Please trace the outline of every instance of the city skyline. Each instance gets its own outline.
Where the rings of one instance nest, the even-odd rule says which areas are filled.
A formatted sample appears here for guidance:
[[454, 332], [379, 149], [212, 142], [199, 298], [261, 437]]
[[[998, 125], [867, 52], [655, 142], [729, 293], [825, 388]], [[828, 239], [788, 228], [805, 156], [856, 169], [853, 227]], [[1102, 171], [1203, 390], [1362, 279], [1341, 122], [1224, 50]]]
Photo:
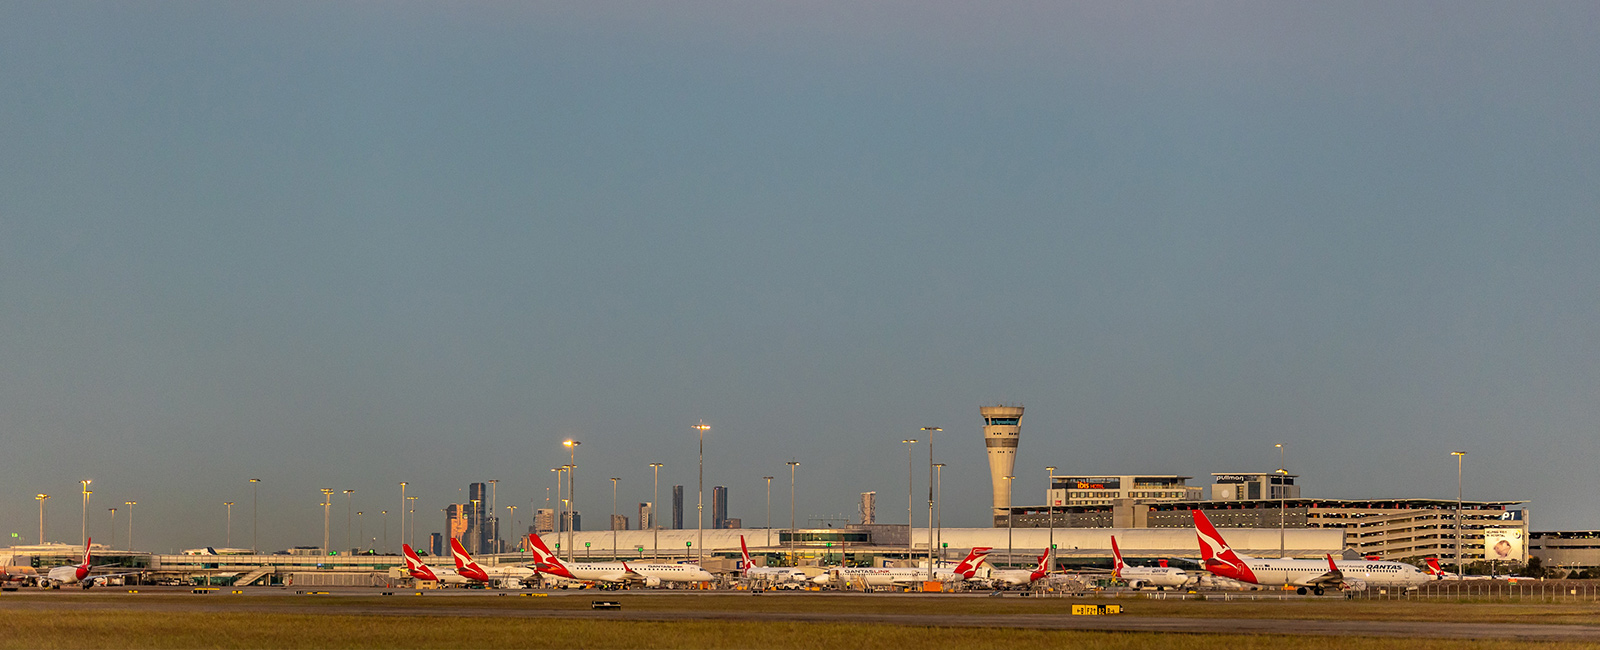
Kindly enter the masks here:
[[[0, 434], [13, 460], [0, 480], [0, 521], [31, 542], [43, 492], [50, 538], [75, 544], [79, 480], [92, 479], [87, 529], [109, 541], [113, 508], [132, 500], [135, 544], [157, 551], [199, 547], [230, 539], [250, 540], [257, 492], [261, 548], [322, 543], [323, 488], [334, 490], [330, 539], [345, 540], [346, 508], [399, 520], [401, 480], [416, 499], [415, 541], [424, 543], [471, 482], [499, 480], [496, 517], [528, 522], [556, 493], [554, 468], [576, 460], [576, 504], [594, 530], [617, 503], [671, 502], [670, 486], [683, 485], [686, 528], [697, 516], [697, 422], [705, 421], [705, 525], [713, 486], [729, 487], [729, 517], [765, 522], [767, 482], [796, 463], [797, 517], [856, 513], [860, 492], [877, 491], [879, 521], [899, 523], [908, 439], [917, 438], [911, 500], [926, 493], [925, 440], [934, 438], [946, 526], [985, 526], [993, 493], [977, 409], [998, 403], [1027, 406], [1015, 462], [1015, 502], [1042, 501], [1046, 473], [1191, 475], [1279, 468], [1280, 448], [1309, 497], [1454, 499], [1459, 449], [1467, 500], [1528, 500], [1535, 531], [1600, 527], [1600, 505], [1571, 485], [1600, 453], [1593, 396], [1600, 392], [1600, 219], [1600, 128], [1586, 108], [1600, 104], [1594, 3], [1417, 2], [1404, 4], [823, 2], [794, 5], [682, 3], [346, 4], [7, 3], [0, 52]], [[774, 484], [774, 524], [789, 505]]]

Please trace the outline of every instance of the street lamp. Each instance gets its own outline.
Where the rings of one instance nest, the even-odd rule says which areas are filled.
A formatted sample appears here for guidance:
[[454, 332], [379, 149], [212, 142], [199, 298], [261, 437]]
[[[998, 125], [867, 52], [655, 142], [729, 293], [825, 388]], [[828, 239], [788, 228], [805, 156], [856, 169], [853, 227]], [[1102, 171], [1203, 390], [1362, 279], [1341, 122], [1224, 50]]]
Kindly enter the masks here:
[[89, 502], [89, 495], [93, 493], [88, 489], [93, 480], [80, 480], [82, 485], [83, 503], [83, 542], [87, 548], [88, 537], [87, 532], [87, 510]]
[[[570, 510], [575, 518], [576, 513], [575, 492], [575, 450], [582, 443], [571, 439], [564, 441], [563, 445], [569, 448], [570, 462], [567, 473], [568, 483], [568, 497], [570, 504]], [[568, 547], [569, 561], [575, 561], [574, 525], [568, 525]]]
[[223, 502], [227, 510], [227, 520], [225, 538], [225, 547], [231, 547], [231, 508], [234, 503], [232, 500], [227, 502]]
[[133, 521], [133, 506], [137, 505], [138, 501], [125, 501], [125, 505], [128, 506], [128, 536], [127, 541], [128, 549], [131, 553], [134, 547], [132, 543]]
[[108, 509], [110, 513], [110, 531], [111, 541], [110, 548], [115, 549], [115, 516], [118, 509], [114, 507]]
[[353, 548], [351, 533], [353, 520], [352, 513], [353, 508], [351, 496], [355, 490], [351, 489], [346, 489], [342, 492], [347, 498], [347, 540], [346, 549]]
[[253, 494], [252, 517], [252, 554], [259, 554], [257, 542], [258, 518], [258, 487], [261, 479], [253, 478], [248, 480], [252, 485]]
[[914, 498], [913, 492], [914, 474], [914, 462], [912, 445], [919, 441], [915, 439], [903, 439], [901, 442], [908, 445], [908, 526], [907, 555], [908, 561], [913, 554], [911, 536], [911, 529], [914, 524], [913, 518]]
[[653, 499], [651, 507], [651, 526], [653, 533], [653, 548], [652, 559], [659, 559], [659, 531], [660, 527], [657, 522], [659, 516], [658, 512], [659, 504], [659, 471], [663, 464], [658, 462], [649, 463], [652, 468], [654, 476], [653, 491]]
[[791, 467], [791, 526], [789, 530], [791, 551], [790, 562], [791, 567], [796, 566], [797, 562], [795, 547], [796, 538], [795, 523], [795, 469], [801, 464], [796, 461], [790, 461], [786, 463]]
[[1467, 452], [1463, 451], [1454, 451], [1450, 453], [1458, 459], [1458, 496], [1455, 520], [1455, 556], [1458, 575], [1465, 575], [1462, 568], [1461, 545], [1460, 539], [1462, 520], [1462, 461]]
[[943, 463], [937, 463], [934, 465], [936, 472], [936, 521], [935, 525], [937, 533], [936, 536], [936, 544], [939, 548], [939, 560], [944, 561], [944, 548], [942, 542], [942, 468], [947, 464]]
[[1053, 484], [1053, 478], [1057, 468], [1053, 466], [1047, 466], [1047, 481], [1046, 504], [1049, 511], [1049, 539], [1047, 552], [1050, 556], [1049, 570], [1054, 570], [1055, 566], [1053, 534], [1054, 530], [1054, 511], [1055, 505], [1052, 498]]
[[771, 527], [770, 523], [771, 515], [771, 484], [774, 478], [773, 476], [765, 476], [762, 478], [766, 481], [767, 493], [767, 518], [766, 527], [767, 531], [766, 538], [767, 536], [766, 546], [771, 548], [771, 537], [770, 539]]
[[[928, 571], [927, 578], [931, 583], [934, 573], [934, 548], [935, 544], [933, 523], [935, 506], [934, 486], [935, 474], [933, 459], [933, 442], [932, 437], [934, 432], [943, 432], [941, 427], [921, 427], [922, 431], [928, 432], [928, 446], [929, 458], [928, 458], [930, 478], [928, 497]], [[908, 526], [908, 538], [910, 530]]]
[[610, 480], [613, 484], [613, 509], [610, 528], [613, 535], [613, 559], [616, 560], [618, 555], [617, 544], [618, 529], [616, 528], [617, 522], [617, 488], [620, 477], [610, 477]]
[[565, 519], [565, 503], [563, 495], [563, 481], [566, 465], [562, 465], [551, 469], [556, 475], [556, 487], [555, 502], [552, 506], [552, 531], [557, 542], [558, 548], [564, 531]]
[[402, 480], [399, 484], [401, 492], [401, 508], [399, 512], [400, 517], [398, 535], [401, 537], [403, 544], [407, 543], [411, 541], [407, 533], [406, 523], [407, 519], [407, 507], [408, 503], [406, 493], [408, 483]]
[[409, 534], [405, 535], [412, 541], [415, 541], [415, 501], [419, 498], [415, 496], [406, 497], [410, 504], [408, 515], [408, 519], [410, 527]]
[[1279, 497], [1280, 527], [1280, 558], [1286, 557], [1285, 544], [1285, 508], [1287, 471], [1286, 466], [1284, 445], [1280, 443], [1275, 445], [1280, 452], [1280, 467], [1275, 471], [1279, 476], [1279, 484], [1277, 488]]
[[383, 546], [385, 550], [384, 555], [390, 555], [390, 547], [388, 546], [387, 531], [387, 510], [382, 510], [381, 513], [383, 517]]
[[[358, 511], [355, 513], [358, 525], [358, 533], [357, 540], [365, 540], [363, 511]], [[358, 555], [362, 552], [358, 545], [354, 549]]]
[[327, 487], [319, 489], [324, 496], [324, 530], [324, 536], [321, 551], [321, 555], [327, 555], [329, 548], [329, 507], [331, 503], [331, 495], [336, 491]]
[[[491, 500], [488, 516], [491, 528], [487, 536], [490, 541], [490, 546], [493, 552], [499, 553], [501, 549], [499, 547], [501, 539], [498, 523], [497, 488], [498, 479], [492, 479], [488, 481], [491, 488]], [[491, 549], [479, 549], [486, 553]]]
[[39, 508], [39, 544], [44, 545], [45, 514], [44, 501], [50, 497], [50, 495], [39, 493], [35, 497], [38, 502]]
[[697, 430], [699, 443], [699, 460], [697, 498], [697, 543], [701, 548], [700, 555], [696, 556], [698, 562], [701, 558], [704, 549], [703, 534], [703, 469], [704, 445], [703, 441], [705, 432], [711, 427], [702, 421], [692, 427]]
[[[515, 514], [517, 507], [516, 505], [508, 505], [507, 507], [511, 513], [511, 517], [513, 521], [513, 532], [517, 531], [517, 522]], [[498, 525], [496, 528], [498, 533]]]

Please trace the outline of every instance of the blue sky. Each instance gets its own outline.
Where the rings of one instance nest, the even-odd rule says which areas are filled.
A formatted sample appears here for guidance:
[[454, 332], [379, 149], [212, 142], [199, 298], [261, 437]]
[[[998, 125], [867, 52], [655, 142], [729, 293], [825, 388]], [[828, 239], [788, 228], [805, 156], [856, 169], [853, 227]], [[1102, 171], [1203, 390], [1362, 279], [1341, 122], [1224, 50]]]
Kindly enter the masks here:
[[[905, 485], [903, 437], [941, 425], [947, 524], [982, 525], [989, 502], [977, 407], [999, 401], [1027, 405], [1017, 471], [1042, 494], [1046, 465], [1089, 474], [1270, 471], [1282, 442], [1307, 495], [1341, 498], [1454, 497], [1454, 449], [1467, 449], [1467, 499], [1529, 499], [1534, 529], [1600, 527], [1600, 508], [1583, 488], [1599, 455], [1600, 245], [1600, 42], [1593, 3], [834, 3], [2, 3], [0, 24], [0, 429], [8, 456], [0, 520], [32, 542], [38, 492], [52, 493], [49, 538], [77, 542], [78, 479], [94, 478], [94, 535], [107, 537], [110, 504], [139, 500], [135, 541], [160, 551], [222, 542], [225, 499], [249, 504], [248, 478], [261, 478], [261, 547], [320, 543], [320, 487], [353, 490], [357, 510], [398, 509], [398, 481], [410, 481], [424, 536], [472, 480], [500, 479], [500, 503], [541, 508], [566, 437], [581, 439], [578, 505], [597, 523], [610, 508], [609, 476], [620, 476], [619, 508], [650, 498], [648, 462], [663, 461], [662, 486], [695, 484], [694, 422], [709, 421], [706, 484], [731, 486], [732, 515], [759, 526], [765, 518], [764, 481], [799, 460], [799, 517], [854, 513], [857, 492], [876, 490], [887, 522]], [[234, 545], [250, 531], [236, 505]]]

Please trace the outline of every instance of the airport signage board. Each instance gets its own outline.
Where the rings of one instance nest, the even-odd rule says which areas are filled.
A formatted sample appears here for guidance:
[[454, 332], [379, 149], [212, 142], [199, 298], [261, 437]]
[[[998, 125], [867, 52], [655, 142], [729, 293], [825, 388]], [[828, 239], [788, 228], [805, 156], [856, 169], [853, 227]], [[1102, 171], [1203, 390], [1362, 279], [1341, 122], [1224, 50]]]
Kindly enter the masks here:
[[1526, 546], [1525, 531], [1520, 528], [1484, 528], [1484, 557], [1489, 560], [1522, 562], [1526, 562]]

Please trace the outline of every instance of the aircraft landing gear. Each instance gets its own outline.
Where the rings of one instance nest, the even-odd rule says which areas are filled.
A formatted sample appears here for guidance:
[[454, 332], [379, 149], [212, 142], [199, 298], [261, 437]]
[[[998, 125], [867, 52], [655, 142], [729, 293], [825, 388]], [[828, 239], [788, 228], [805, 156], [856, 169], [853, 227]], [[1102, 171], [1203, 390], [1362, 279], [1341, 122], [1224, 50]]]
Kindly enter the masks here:
[[1298, 595], [1306, 595], [1308, 591], [1305, 587], [1300, 587], [1295, 590]]
[[1324, 595], [1324, 588], [1318, 587], [1313, 590], [1314, 595], [1320, 596]]

